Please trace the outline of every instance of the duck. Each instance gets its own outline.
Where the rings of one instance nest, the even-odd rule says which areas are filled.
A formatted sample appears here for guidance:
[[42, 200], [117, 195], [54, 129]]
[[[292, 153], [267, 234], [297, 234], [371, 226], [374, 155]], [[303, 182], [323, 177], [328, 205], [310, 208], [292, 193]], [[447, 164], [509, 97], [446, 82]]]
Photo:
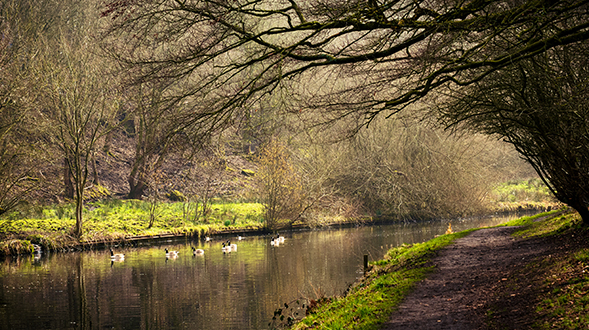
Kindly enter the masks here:
[[241, 236], [237, 236], [237, 239], [240, 240], [244, 239], [245, 238]]
[[278, 239], [275, 239], [273, 236], [270, 243], [273, 246], [279, 246], [280, 243]]
[[115, 254], [113, 250], [111, 249], [110, 248], [110, 252], [111, 254], [110, 259], [113, 261], [123, 261], [125, 257], [125, 255], [123, 254]]
[[281, 237], [278, 233], [277, 238], [279, 242], [280, 243], [284, 243], [285, 239], [282, 235]]
[[209, 237], [205, 237], [205, 242], [211, 242], [212, 239]]
[[223, 243], [222, 245], [222, 249], [223, 253], [230, 253], [232, 249], [231, 250], [231, 246], [226, 246], [226, 243]]
[[233, 244], [230, 242], [228, 242], [229, 245], [232, 251], [237, 251], [237, 244]]
[[202, 255], [204, 254], [204, 250], [202, 249], [197, 249], [194, 247], [192, 247], [193, 255]]
[[39, 254], [42, 253], [42, 248], [41, 246], [36, 244], [32, 244], [33, 248], [35, 254]]
[[177, 257], [179, 253], [178, 251], [170, 251], [166, 248], [165, 247], [166, 257], [173, 258]]

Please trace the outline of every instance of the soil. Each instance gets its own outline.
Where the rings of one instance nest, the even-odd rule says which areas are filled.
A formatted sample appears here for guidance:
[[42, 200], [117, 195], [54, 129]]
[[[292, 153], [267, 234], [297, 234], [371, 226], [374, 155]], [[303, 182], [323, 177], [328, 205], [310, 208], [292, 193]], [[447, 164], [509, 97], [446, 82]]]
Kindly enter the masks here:
[[500, 227], [478, 230], [440, 251], [432, 261], [437, 270], [426, 279], [419, 283], [385, 325], [383, 329], [510, 329], [529, 329], [534, 321], [534, 308], [541, 286], [536, 284], [542, 280], [541, 274], [522, 276], [522, 271], [529, 262], [547, 258], [558, 258], [566, 253], [571, 244], [583, 244], [578, 238], [550, 237], [546, 238], [518, 239], [510, 235], [517, 227]]

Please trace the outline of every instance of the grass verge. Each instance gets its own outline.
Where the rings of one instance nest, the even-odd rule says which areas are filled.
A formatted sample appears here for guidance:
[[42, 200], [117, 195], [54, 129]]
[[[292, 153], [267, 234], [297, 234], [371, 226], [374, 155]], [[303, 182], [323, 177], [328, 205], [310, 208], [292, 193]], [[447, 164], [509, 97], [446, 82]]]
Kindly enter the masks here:
[[[554, 245], [551, 254], [543, 258], [531, 261], [524, 269], [520, 270], [521, 276], [529, 279], [527, 284], [535, 287], [534, 295], [527, 299], [534, 301], [533, 308], [529, 314], [529, 322], [534, 329], [589, 329], [589, 267], [589, 244], [586, 239], [589, 233], [589, 228], [583, 225], [579, 215], [575, 213], [564, 213], [539, 222], [534, 222], [518, 230], [514, 235], [525, 239], [543, 238]], [[491, 328], [502, 328], [491, 323]]]

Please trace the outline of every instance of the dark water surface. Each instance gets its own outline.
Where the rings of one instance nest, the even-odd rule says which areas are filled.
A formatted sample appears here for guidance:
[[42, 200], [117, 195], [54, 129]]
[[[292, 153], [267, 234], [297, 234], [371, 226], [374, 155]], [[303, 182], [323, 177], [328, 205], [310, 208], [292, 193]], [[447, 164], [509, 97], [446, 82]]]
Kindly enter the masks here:
[[[39, 259], [30, 258], [6, 259], [0, 266], [0, 329], [266, 329], [274, 311], [285, 303], [301, 298], [316, 298], [321, 295], [341, 294], [349, 285], [362, 275], [363, 254], [369, 255], [371, 260], [381, 259], [389, 248], [405, 243], [422, 242], [444, 233], [448, 226], [446, 221], [422, 224], [368, 226], [353, 228], [282, 233], [287, 239], [279, 247], [271, 246], [269, 237], [247, 237], [243, 240], [232, 239], [238, 246], [236, 251], [225, 255], [221, 250], [222, 238], [209, 243], [185, 240], [162, 242], [160, 244], [116, 251], [127, 254], [124, 261], [111, 263], [108, 251], [45, 254]], [[452, 221], [452, 228], [456, 231], [506, 222], [508, 218], [501, 217]], [[166, 260], [164, 248], [181, 251], [176, 259]], [[192, 256], [191, 245], [205, 250], [204, 256]]]

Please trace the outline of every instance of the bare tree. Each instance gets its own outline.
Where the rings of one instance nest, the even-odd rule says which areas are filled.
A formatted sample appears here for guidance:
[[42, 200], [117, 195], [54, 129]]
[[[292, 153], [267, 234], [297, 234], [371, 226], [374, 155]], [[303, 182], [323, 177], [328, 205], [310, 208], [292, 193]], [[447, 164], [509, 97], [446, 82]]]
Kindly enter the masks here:
[[128, 198], [141, 199], [150, 183], [151, 177], [161, 170], [166, 158], [170, 152], [178, 133], [175, 123], [176, 113], [171, 109], [167, 109], [161, 106], [163, 87], [144, 84], [132, 89], [130, 95], [132, 107], [128, 112], [128, 116], [133, 119], [134, 129], [135, 150], [131, 170], [128, 177], [129, 191]]
[[133, 72], [132, 81], [138, 83], [157, 80], [173, 81], [177, 89], [170, 96], [171, 103], [182, 100], [193, 105], [193, 111], [187, 119], [186, 125], [197, 124], [214, 128], [249, 107], [255, 107], [258, 99], [286, 89], [291, 97], [300, 92], [301, 100], [312, 100], [307, 106], [325, 110], [324, 121], [351, 119], [362, 124], [368, 123], [378, 115], [395, 113], [433, 91], [451, 85], [466, 86], [478, 81], [498, 69], [560, 45], [572, 43], [589, 38], [588, 8], [585, 1], [441, 1], [425, 2], [312, 0], [199, 1], [111, 1], [106, 4], [102, 14], [112, 19], [113, 24], [104, 39], [112, 55]]
[[116, 103], [111, 98], [110, 90], [103, 84], [105, 73], [90, 51], [90, 39], [82, 40], [78, 43], [70, 40], [64, 36], [57, 46], [50, 42], [46, 45], [57, 49], [46, 49], [36, 68], [40, 79], [44, 80], [45, 84], [43, 90], [47, 108], [42, 111], [45, 116], [46, 130], [49, 138], [53, 140], [60, 148], [66, 160], [67, 169], [71, 175], [74, 191], [74, 200], [76, 207], [76, 224], [73, 232], [76, 237], [81, 237], [83, 220], [82, 215], [85, 191], [88, 187], [88, 176], [91, 170], [90, 164], [99, 140], [111, 127], [105, 124], [110, 122], [114, 113], [113, 108]]
[[182, 173], [182, 184], [181, 188], [187, 198], [183, 204], [185, 220], [200, 221], [201, 219], [208, 224], [208, 217], [212, 210], [212, 204], [213, 198], [220, 196], [226, 187], [223, 181], [223, 175], [226, 170], [226, 162], [224, 159], [224, 149], [213, 142], [205, 148], [200, 148], [185, 158], [192, 165]]
[[35, 89], [35, 80], [31, 76], [31, 64], [36, 60], [35, 56], [38, 52], [38, 35], [49, 23], [51, 19], [45, 15], [53, 9], [41, 8], [48, 5], [51, 1], [43, 1], [36, 3], [40, 7], [31, 7], [31, 2], [25, 1], [7, 0], [0, 3], [0, 162], [0, 214], [7, 212], [13, 208], [34, 189], [38, 188], [43, 178], [39, 166], [41, 155], [40, 141], [41, 137], [35, 126], [36, 117], [34, 111], [34, 93], [30, 92]]
[[519, 152], [534, 168], [557, 198], [577, 210], [585, 223], [589, 224], [589, 173], [587, 166], [589, 159], [589, 104], [586, 97], [589, 92], [589, 43], [584, 42], [564, 47], [557, 47], [541, 55], [521, 61], [517, 64], [493, 73], [486, 79], [460, 92], [456, 91], [448, 97], [439, 112], [447, 126], [461, 125], [473, 130], [497, 136], [514, 145]]
[[256, 184], [259, 196], [265, 209], [265, 226], [270, 229], [275, 230], [287, 223], [291, 224], [299, 218], [304, 209], [305, 198], [305, 194], [303, 190], [301, 177], [292, 164], [289, 153], [284, 143], [274, 139], [262, 148], [259, 157], [259, 169], [256, 175]]
[[[563, 47], [589, 39], [589, 3], [581, 0], [547, 1], [506, 0], [486, 1], [415, 1], [363, 0], [341, 1], [332, 0], [174, 1], [109, 1], [102, 13], [113, 21], [103, 37], [107, 48], [133, 74], [128, 82], [169, 81], [169, 93], [166, 98], [169, 106], [182, 103], [192, 110], [185, 113], [183, 124], [214, 130], [259, 108], [262, 101], [286, 94], [293, 103], [284, 102], [288, 109], [315, 123], [330, 124], [343, 121], [350, 122], [349, 133], [354, 134], [380, 116], [386, 117], [396, 114], [428, 96], [438, 96], [448, 92], [466, 94], [498, 74], [509, 72], [517, 63], [560, 52]], [[547, 170], [545, 166], [557, 167], [559, 162], [569, 162], [571, 169], [587, 172], [586, 166], [576, 158], [567, 158], [560, 149], [547, 159], [539, 161], [536, 137], [503, 131], [510, 142], [527, 139], [517, 148], [550, 183], [561, 176]], [[589, 220], [585, 198], [569, 196], [561, 199], [580, 211]], [[538, 67], [525, 70], [521, 75], [529, 77], [534, 69], [542, 76], [561, 72]], [[538, 98], [536, 102], [548, 117], [553, 101]], [[322, 115], [308, 114], [306, 110], [320, 110]], [[543, 115], [533, 120], [544, 120]], [[561, 129], [556, 126], [544, 129]]]

